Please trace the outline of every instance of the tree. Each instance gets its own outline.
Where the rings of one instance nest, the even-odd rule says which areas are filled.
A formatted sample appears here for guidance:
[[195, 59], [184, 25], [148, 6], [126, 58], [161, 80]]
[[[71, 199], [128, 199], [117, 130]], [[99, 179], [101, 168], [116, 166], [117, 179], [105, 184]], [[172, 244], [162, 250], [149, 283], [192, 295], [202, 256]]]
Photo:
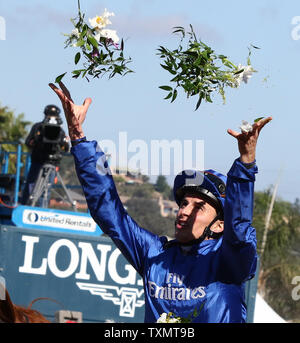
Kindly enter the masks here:
[[[291, 296], [292, 287], [291, 282], [295, 275], [300, 275], [300, 257], [298, 252], [300, 247], [300, 205], [298, 199], [294, 204], [276, 198], [274, 205], [267, 236], [265, 248], [260, 264], [259, 290], [271, 307], [287, 320], [291, 320], [296, 317], [300, 318], [300, 303], [293, 300]], [[257, 232], [257, 237], [258, 253], [261, 253], [262, 242], [265, 225], [265, 220], [271, 198], [271, 189], [264, 192], [259, 192], [255, 193], [253, 224]]]
[[77, 176], [75, 168], [74, 160], [73, 156], [69, 153], [66, 153], [62, 155], [62, 157], [59, 170], [65, 184], [72, 185], [80, 185], [80, 183]]
[[161, 193], [162, 193], [169, 189], [170, 188], [166, 180], [166, 177], [162, 175], [159, 175], [157, 178], [155, 185], [155, 190]]
[[16, 116], [12, 110], [11, 110], [7, 106], [3, 107], [0, 107], [0, 141], [18, 142], [22, 142], [23, 139], [25, 139], [28, 132], [27, 130], [27, 126], [33, 124], [29, 121], [24, 121], [24, 114], [22, 113]]
[[173, 200], [172, 195], [172, 189], [167, 182], [167, 180], [165, 176], [163, 175], [159, 175], [154, 186], [155, 190], [162, 194], [165, 199], [168, 199]]
[[137, 197], [139, 198], [144, 197], [148, 198], [152, 197], [152, 196], [154, 192], [154, 188], [153, 184], [147, 183], [140, 184], [138, 183], [129, 184], [123, 183], [118, 183], [120, 184], [116, 184], [117, 189], [119, 193], [125, 196], [132, 197]]
[[166, 217], [162, 217], [160, 213], [160, 209], [157, 201], [151, 198], [139, 197], [133, 197], [127, 201], [125, 205], [129, 213], [140, 226], [158, 235], [166, 235], [174, 239], [174, 218]]
[[[8, 108], [7, 106], [3, 107], [0, 106], [0, 143], [7, 142], [22, 143], [26, 137], [28, 132], [26, 127], [31, 124], [33, 124], [29, 121], [24, 120], [24, 114], [22, 113], [16, 116], [13, 111]], [[1, 154], [3, 150], [9, 152], [13, 152], [17, 150], [17, 145], [9, 144], [1, 144]], [[16, 156], [12, 155], [10, 158], [9, 173], [15, 173], [15, 166]], [[22, 146], [23, 151], [28, 151], [28, 150], [24, 143]], [[4, 155], [0, 155], [1, 161], [2, 161]]]

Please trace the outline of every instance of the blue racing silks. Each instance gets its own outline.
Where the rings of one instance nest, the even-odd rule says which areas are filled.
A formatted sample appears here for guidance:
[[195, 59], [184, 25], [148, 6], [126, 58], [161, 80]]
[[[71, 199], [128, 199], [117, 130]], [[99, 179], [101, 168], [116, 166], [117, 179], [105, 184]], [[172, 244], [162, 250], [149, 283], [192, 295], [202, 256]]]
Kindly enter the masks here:
[[187, 317], [198, 311], [192, 322], [207, 323], [242, 323], [246, 321], [246, 306], [244, 300], [244, 283], [255, 275], [257, 261], [256, 244], [256, 234], [252, 224], [253, 202], [255, 174], [257, 170], [257, 166], [247, 169], [239, 159], [235, 160], [227, 176], [224, 224], [224, 233], [221, 238], [208, 240], [192, 245], [188, 250], [179, 245], [173, 245], [166, 249], [167, 237], [160, 237], [142, 228], [129, 216], [120, 200], [104, 153], [95, 141], [86, 141], [75, 146], [71, 150], [75, 160], [76, 171], [84, 191], [89, 209], [92, 216], [104, 233], [108, 234], [129, 262], [142, 277], [144, 284], [145, 306], [145, 322], [156, 322], [162, 313], [173, 312], [176, 316]]

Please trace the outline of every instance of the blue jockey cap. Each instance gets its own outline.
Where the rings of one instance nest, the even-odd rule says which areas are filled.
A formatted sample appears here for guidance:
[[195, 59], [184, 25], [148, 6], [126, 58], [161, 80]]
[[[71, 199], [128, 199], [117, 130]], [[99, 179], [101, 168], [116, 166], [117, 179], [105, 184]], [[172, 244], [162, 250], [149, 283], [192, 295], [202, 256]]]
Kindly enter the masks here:
[[225, 192], [227, 179], [224, 175], [213, 170], [198, 171], [194, 170], [184, 170], [175, 177], [173, 191], [174, 197], [177, 204], [180, 205], [186, 193], [198, 196], [202, 199], [210, 203], [216, 210], [219, 215], [223, 218], [224, 214]]

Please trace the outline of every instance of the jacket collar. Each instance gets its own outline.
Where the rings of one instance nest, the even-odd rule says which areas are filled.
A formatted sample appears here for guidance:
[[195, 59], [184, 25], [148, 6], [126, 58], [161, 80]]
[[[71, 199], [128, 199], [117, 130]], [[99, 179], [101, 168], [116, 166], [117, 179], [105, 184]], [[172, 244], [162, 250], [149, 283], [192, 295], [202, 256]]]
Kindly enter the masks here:
[[208, 239], [201, 242], [198, 242], [191, 245], [184, 245], [175, 239], [167, 242], [163, 246], [165, 250], [170, 248], [174, 246], [178, 247], [183, 254], [185, 255], [189, 255], [202, 254], [204, 255], [216, 247], [221, 243], [222, 239], [222, 237], [218, 238], [220, 239]]

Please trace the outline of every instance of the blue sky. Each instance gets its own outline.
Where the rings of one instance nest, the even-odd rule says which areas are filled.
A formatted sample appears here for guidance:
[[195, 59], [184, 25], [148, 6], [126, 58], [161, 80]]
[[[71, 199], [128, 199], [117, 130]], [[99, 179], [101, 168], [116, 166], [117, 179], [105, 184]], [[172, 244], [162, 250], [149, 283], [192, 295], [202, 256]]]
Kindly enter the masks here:
[[[20, 113], [25, 113], [25, 118], [33, 122], [41, 120], [45, 106], [52, 103], [60, 105], [56, 96], [47, 85], [60, 73], [69, 72], [64, 80], [76, 102], [82, 102], [87, 95], [93, 99], [84, 128], [88, 139], [109, 139], [118, 143], [119, 132], [126, 132], [129, 142], [140, 139], [150, 145], [151, 140], [204, 140], [204, 166], [224, 173], [228, 171], [233, 161], [238, 156], [237, 143], [226, 131], [229, 127], [237, 130], [242, 120], [251, 121], [260, 116], [272, 115], [273, 121], [262, 131], [257, 148], [257, 162], [259, 170], [257, 177], [256, 190], [263, 190], [275, 183], [282, 169], [278, 193], [282, 199], [293, 201], [300, 196], [300, 185], [299, 130], [300, 126], [299, 105], [300, 95], [299, 74], [300, 40], [293, 38], [292, 32], [300, 34], [300, 26], [291, 21], [300, 14], [299, 1], [291, 0], [284, 2], [277, 0], [238, 1], [234, 0], [209, 2], [200, 0], [179, 1], [175, 0], [158, 1], [130, 0], [112, 0], [108, 1], [82, 0], [81, 7], [87, 18], [101, 14], [105, 8], [115, 13], [111, 27], [117, 30], [119, 36], [125, 38], [125, 55], [132, 57], [131, 67], [136, 72], [123, 77], [96, 79], [90, 82], [80, 79], [75, 80], [68, 76], [74, 68], [73, 61], [76, 50], [64, 48], [65, 37], [61, 34], [72, 32], [71, 18], [77, 15], [77, 0], [51, 1], [26, 0], [0, 1], [0, 17], [5, 18], [6, 40], [0, 40], [0, 72], [1, 86], [0, 103]], [[220, 97], [216, 95], [213, 104], [202, 103], [198, 111], [194, 111], [196, 99], [187, 99], [182, 92], [173, 104], [163, 99], [165, 93], [157, 87], [170, 81], [170, 75], [160, 67], [160, 61], [156, 53], [157, 46], [176, 47], [178, 38], [171, 33], [174, 26], [187, 27], [192, 24], [198, 36], [218, 53], [227, 55], [236, 64], [245, 64], [250, 43], [261, 48], [252, 52], [252, 65], [257, 71], [247, 84], [243, 84], [239, 89], [226, 89], [227, 102], [224, 106]]]

